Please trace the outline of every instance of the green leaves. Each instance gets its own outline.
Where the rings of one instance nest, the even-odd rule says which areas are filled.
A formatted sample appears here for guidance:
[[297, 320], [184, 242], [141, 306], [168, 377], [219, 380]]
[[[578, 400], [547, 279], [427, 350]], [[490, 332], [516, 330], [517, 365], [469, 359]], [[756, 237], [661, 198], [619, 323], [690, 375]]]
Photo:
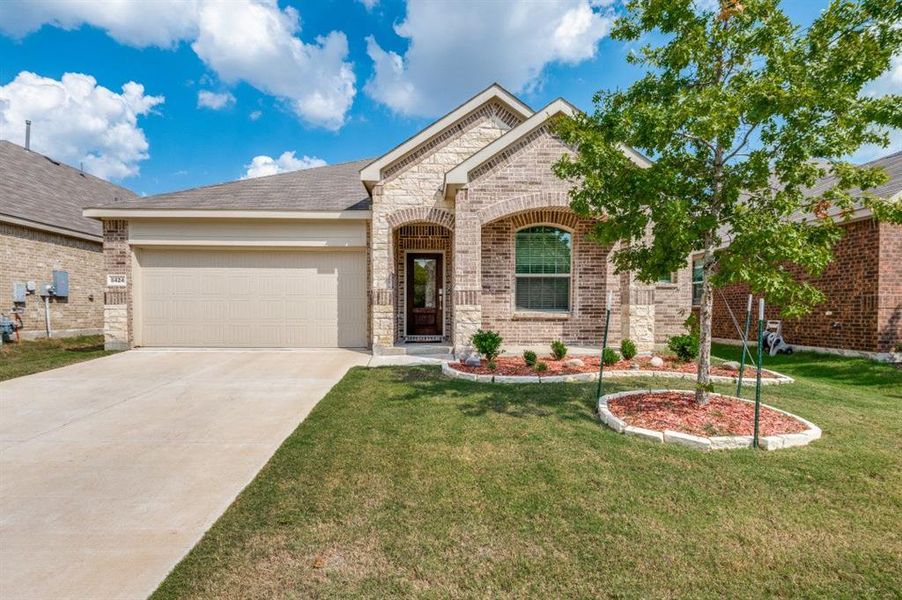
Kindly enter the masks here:
[[[902, 127], [902, 97], [876, 98], [863, 95], [864, 86], [889, 68], [892, 55], [902, 50], [902, 10], [896, 0], [836, 0], [805, 30], [796, 26], [781, 12], [779, 0], [743, 0], [730, 11], [699, 12], [691, 0], [631, 0], [611, 35], [625, 41], [664, 40], [634, 53], [632, 61], [647, 68], [647, 74], [624, 91], [599, 91], [593, 113], [557, 122], [556, 133], [576, 150], [576, 156], [563, 158], [554, 168], [558, 176], [572, 182], [571, 207], [583, 216], [603, 216], [593, 234], [598, 243], [618, 244], [612, 258], [618, 270], [635, 271], [640, 279], [651, 281], [661, 272], [681, 268], [690, 254], [715, 248], [713, 284], [742, 282], [781, 306], [786, 317], [803, 313], [821, 299], [820, 291], [798, 280], [804, 275], [816, 275], [828, 264], [841, 232], [837, 223], [863, 205], [881, 219], [902, 222], [901, 202], [874, 197], [868, 190], [881, 183], [886, 174], [853, 166], [841, 160], [864, 144], [886, 142], [886, 127]], [[648, 168], [639, 167], [618, 149], [623, 145], [633, 147], [656, 161]], [[834, 177], [812, 194], [810, 188], [827, 174]]]

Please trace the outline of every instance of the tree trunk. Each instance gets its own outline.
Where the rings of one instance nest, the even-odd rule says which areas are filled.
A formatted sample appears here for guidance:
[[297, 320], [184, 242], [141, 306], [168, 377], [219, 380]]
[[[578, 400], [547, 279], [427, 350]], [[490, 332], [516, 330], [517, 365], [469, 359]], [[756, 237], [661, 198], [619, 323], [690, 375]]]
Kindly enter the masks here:
[[696, 402], [700, 405], [706, 405], [709, 400], [711, 385], [710, 374], [711, 352], [711, 339], [713, 304], [713, 291], [710, 281], [709, 265], [710, 257], [710, 251], [706, 251], [704, 261], [702, 285], [702, 296], [699, 311], [699, 349], [696, 394]]

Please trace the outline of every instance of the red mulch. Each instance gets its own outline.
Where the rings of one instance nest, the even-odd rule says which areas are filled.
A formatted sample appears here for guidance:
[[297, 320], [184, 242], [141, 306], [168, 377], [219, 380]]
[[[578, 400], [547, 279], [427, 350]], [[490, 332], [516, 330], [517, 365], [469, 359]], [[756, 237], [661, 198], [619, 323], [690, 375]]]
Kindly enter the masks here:
[[[451, 363], [451, 367], [459, 371], [480, 374], [492, 374], [506, 376], [522, 376], [537, 375], [542, 376], [565, 375], [599, 371], [599, 356], [566, 357], [562, 361], [558, 361], [549, 356], [539, 358], [549, 366], [545, 372], [539, 373], [532, 368], [526, 366], [522, 357], [505, 356], [496, 359], [496, 371], [488, 370], [484, 358], [479, 367], [465, 365], [459, 362]], [[612, 365], [606, 365], [604, 370], [631, 370], [631, 363], [639, 364], [639, 371], [646, 371], [650, 374], [662, 371], [692, 373], [696, 373], [698, 365], [694, 362], [681, 362], [671, 357], [663, 357], [664, 366], [656, 369], [649, 364], [651, 357], [635, 357], [632, 361], [622, 360]], [[738, 372], [712, 365], [711, 375], [735, 377]], [[580, 358], [585, 364], [581, 367], [569, 367], [564, 364], [571, 358]], [[755, 372], [753, 368], [745, 367], [745, 378], [755, 378]], [[762, 378], [774, 378], [773, 374], [766, 371], [762, 372]]]
[[[709, 403], [702, 407], [694, 402], [694, 393], [666, 392], [655, 392], [618, 398], [609, 402], [608, 407], [613, 414], [630, 425], [659, 431], [670, 430], [701, 436], [753, 435], [754, 423], [754, 405], [721, 395], [712, 395]], [[759, 425], [759, 434], [763, 436], [801, 432], [807, 428], [803, 423], [791, 417], [761, 406]]]

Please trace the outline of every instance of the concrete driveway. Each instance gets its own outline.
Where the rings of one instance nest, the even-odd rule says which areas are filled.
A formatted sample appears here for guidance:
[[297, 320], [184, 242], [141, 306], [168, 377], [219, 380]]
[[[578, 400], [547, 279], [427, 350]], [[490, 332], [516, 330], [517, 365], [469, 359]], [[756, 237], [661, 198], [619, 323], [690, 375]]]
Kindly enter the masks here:
[[287, 351], [159, 351], [137, 350], [0, 383], [0, 598], [144, 598], [152, 591], [251, 480], [287, 436], [352, 365], [366, 365], [370, 354], [348, 350]]

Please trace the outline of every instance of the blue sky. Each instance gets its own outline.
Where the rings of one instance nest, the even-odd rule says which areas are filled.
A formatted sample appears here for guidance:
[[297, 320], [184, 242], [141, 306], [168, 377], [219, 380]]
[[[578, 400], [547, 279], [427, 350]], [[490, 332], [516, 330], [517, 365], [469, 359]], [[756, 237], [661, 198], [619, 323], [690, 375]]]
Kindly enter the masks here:
[[[279, 0], [158, 0], [154, 3], [119, 0], [77, 4], [60, 0], [9, 0], [0, 5], [0, 137], [22, 143], [25, 118], [32, 118], [34, 148], [120, 183], [140, 193], [151, 194], [302, 166], [339, 162], [380, 155], [492, 81], [498, 81], [536, 108], [561, 95], [586, 110], [596, 89], [624, 87], [641, 74], [625, 62], [626, 46], [607, 37], [612, 10], [605, 1], [569, 0], [514, 5], [510, 2], [441, 3], [388, 0]], [[788, 14], [801, 25], [810, 22], [826, 4], [826, 0], [786, 1]], [[199, 104], [200, 92], [205, 93], [209, 106]], [[66, 72], [88, 76], [63, 79]], [[520, 23], [498, 28], [498, 21]]]

